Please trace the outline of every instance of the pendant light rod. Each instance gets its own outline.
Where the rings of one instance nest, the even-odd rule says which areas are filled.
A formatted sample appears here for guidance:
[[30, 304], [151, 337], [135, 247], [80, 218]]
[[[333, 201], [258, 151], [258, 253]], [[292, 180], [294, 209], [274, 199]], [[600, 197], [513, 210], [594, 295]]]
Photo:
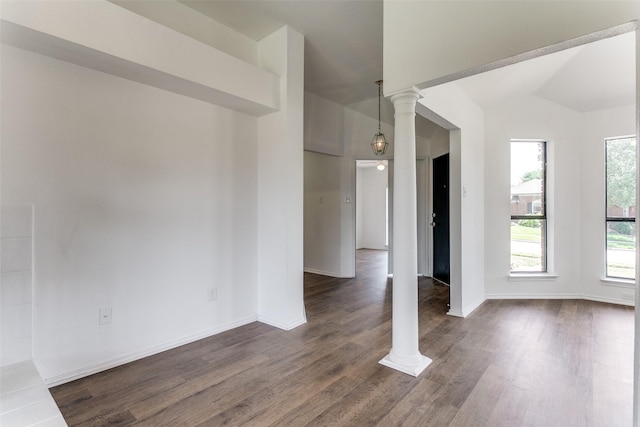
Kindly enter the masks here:
[[380, 134], [381, 130], [381, 86], [383, 82], [383, 80], [378, 80], [375, 82], [378, 86], [378, 131]]

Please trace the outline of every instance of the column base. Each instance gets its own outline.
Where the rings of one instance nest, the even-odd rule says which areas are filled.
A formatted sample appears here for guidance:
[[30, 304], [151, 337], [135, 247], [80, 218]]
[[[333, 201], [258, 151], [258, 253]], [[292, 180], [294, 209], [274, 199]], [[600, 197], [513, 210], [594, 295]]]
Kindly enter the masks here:
[[425, 356], [420, 354], [418, 360], [410, 362], [394, 360], [392, 353], [391, 352], [378, 362], [383, 365], [407, 374], [417, 377], [432, 361], [431, 359]]

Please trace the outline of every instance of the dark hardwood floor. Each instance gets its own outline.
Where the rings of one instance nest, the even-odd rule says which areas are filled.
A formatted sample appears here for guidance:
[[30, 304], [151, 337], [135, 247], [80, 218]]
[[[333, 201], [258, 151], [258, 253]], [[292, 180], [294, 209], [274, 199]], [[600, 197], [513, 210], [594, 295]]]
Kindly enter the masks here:
[[420, 349], [434, 361], [417, 379], [377, 364], [391, 346], [390, 279], [385, 275], [384, 251], [360, 251], [356, 279], [337, 279], [305, 273], [305, 297], [308, 323], [288, 332], [258, 322], [51, 389], [52, 394], [69, 425], [232, 426], [367, 426], [632, 426], [633, 309], [609, 304], [571, 300], [488, 300], [465, 320], [446, 315], [449, 288], [426, 279], [419, 279]]

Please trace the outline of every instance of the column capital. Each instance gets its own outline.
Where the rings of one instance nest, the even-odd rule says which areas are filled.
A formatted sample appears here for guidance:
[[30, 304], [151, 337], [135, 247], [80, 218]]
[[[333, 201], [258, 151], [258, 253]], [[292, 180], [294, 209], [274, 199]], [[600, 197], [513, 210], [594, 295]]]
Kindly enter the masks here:
[[392, 93], [389, 97], [394, 104], [398, 101], [403, 100], [416, 100], [422, 97], [421, 93], [416, 87], [413, 87]]
[[409, 89], [394, 93], [390, 98], [394, 105], [395, 113], [415, 113], [415, 108], [417, 100], [422, 96], [419, 90], [415, 88], [411, 88]]

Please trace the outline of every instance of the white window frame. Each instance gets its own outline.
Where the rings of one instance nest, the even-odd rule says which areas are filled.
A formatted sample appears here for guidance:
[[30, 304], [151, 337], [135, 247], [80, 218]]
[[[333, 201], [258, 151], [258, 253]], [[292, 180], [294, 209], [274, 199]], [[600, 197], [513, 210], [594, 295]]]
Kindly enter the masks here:
[[[622, 136], [608, 137], [604, 138], [604, 207], [605, 211], [604, 226], [604, 258], [603, 269], [604, 273], [601, 280], [605, 285], [625, 287], [635, 287], [635, 276], [633, 279], [616, 276], [612, 276], [608, 275], [608, 252], [607, 231], [608, 223], [613, 222], [607, 213], [608, 195], [608, 177], [607, 173], [608, 143], [610, 141], [621, 139], [634, 138], [636, 141], [636, 151], [638, 147], [637, 135], [624, 135]], [[636, 216], [634, 216], [633, 221], [623, 220], [617, 219], [616, 222], [633, 222], [637, 228], [638, 227], [637, 214], [637, 208], [638, 200], [636, 200]], [[636, 175], [638, 172], [638, 164], [636, 164]], [[638, 243], [636, 240], [636, 251], [638, 251]], [[637, 153], [635, 157], [637, 163]], [[636, 269], [639, 267], [636, 264]], [[637, 182], [637, 175], [636, 177], [636, 184]], [[637, 189], [636, 191], [636, 198], [637, 196]]]
[[[509, 140], [509, 153], [511, 153], [512, 142], [541, 142], [545, 143], [545, 155], [546, 159], [545, 170], [545, 192], [546, 214], [546, 237], [545, 241], [546, 245], [545, 251], [546, 257], [546, 271], [540, 272], [518, 272], [510, 271], [509, 276], [509, 281], [551, 280], [555, 280], [559, 277], [555, 272], [555, 252], [554, 248], [555, 234], [555, 220], [554, 185], [555, 181], [554, 162], [555, 143], [553, 139], [527, 138], [513, 138]], [[511, 166], [511, 157], [509, 154], [509, 169]], [[509, 215], [509, 225], [511, 221], [511, 215]], [[511, 252], [509, 252], [509, 259], [511, 256]]]

